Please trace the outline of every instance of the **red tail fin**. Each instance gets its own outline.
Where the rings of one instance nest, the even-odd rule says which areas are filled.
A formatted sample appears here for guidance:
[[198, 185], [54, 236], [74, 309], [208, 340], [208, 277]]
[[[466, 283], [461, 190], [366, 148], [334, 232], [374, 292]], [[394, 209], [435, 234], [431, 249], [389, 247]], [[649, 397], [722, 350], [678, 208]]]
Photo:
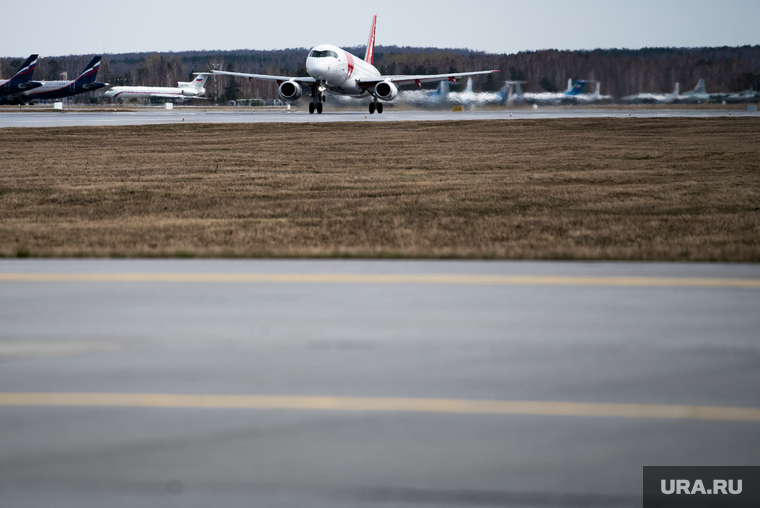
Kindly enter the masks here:
[[375, 36], [376, 24], [376, 20], [377, 16], [374, 14], [372, 23], [366, 51], [364, 61], [373, 66], [374, 56]]

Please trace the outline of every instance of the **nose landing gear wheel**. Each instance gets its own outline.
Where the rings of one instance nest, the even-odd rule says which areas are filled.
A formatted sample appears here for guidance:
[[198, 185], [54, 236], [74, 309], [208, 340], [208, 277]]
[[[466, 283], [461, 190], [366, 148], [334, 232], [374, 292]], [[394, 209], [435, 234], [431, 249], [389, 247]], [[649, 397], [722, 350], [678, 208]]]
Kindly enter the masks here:
[[323, 110], [323, 105], [322, 103], [318, 103], [316, 106], [316, 109], [318, 114], [322, 114]]
[[378, 114], [382, 114], [383, 112], [383, 105], [382, 103], [378, 103], [376, 107], [377, 112]]
[[314, 113], [315, 109], [315, 105], [313, 102], [309, 104], [309, 113], [312, 114]]
[[374, 102], [373, 102], [369, 104], [369, 112], [370, 114], [374, 114], [376, 106]]

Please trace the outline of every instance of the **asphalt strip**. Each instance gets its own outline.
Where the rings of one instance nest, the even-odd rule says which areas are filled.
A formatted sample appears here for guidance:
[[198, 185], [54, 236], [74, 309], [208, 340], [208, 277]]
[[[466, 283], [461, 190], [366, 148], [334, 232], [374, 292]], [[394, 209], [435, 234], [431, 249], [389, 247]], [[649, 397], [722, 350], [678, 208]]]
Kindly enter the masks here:
[[742, 278], [701, 278], [606, 276], [511, 276], [489, 275], [444, 275], [386, 274], [280, 273], [140, 273], [9, 273], [0, 273], [0, 282], [180, 282], [195, 283], [280, 283], [303, 284], [409, 284], [432, 285], [485, 285], [518, 286], [591, 286], [733, 288], [760, 289], [760, 279]]

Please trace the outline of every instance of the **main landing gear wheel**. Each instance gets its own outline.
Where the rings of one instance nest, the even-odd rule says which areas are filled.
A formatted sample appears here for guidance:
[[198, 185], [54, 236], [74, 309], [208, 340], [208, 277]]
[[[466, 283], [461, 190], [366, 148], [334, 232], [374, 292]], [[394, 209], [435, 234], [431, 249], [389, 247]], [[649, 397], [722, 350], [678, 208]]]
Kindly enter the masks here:
[[321, 102], [316, 105], [316, 107], [317, 113], [320, 114], [323, 112], [323, 105]]
[[376, 104], [373, 102], [369, 104], [369, 112], [370, 114], [374, 114], [376, 108]]
[[309, 113], [312, 114], [314, 113], [315, 109], [315, 104], [312, 102], [313, 103], [309, 103]]
[[382, 114], [383, 112], [383, 104], [381, 103], [379, 103], [376, 105], [376, 109], [378, 114]]

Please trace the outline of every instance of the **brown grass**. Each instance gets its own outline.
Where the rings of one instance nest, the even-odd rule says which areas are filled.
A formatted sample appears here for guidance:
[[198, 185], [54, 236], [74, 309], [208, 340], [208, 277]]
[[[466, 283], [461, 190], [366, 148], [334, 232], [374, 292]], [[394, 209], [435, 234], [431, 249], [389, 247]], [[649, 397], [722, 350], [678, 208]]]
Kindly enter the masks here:
[[165, 126], [2, 129], [0, 141], [0, 256], [325, 256], [760, 261], [760, 120], [727, 119], [621, 119], [387, 123], [169, 125]]

